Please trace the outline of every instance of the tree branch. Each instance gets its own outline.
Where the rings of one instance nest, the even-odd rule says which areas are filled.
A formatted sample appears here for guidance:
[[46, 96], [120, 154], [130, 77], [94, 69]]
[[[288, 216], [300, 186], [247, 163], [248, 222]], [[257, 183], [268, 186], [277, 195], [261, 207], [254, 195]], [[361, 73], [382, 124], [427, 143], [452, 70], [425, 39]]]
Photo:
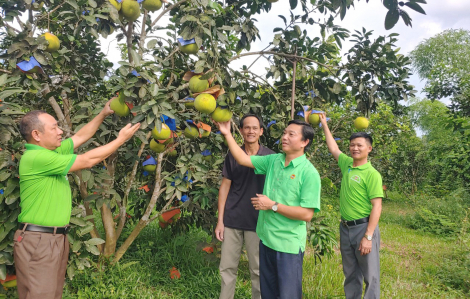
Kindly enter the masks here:
[[12, 74], [12, 72], [4, 69], [0, 69], [0, 73], [1, 72], [9, 74]]
[[257, 52], [250, 52], [237, 55], [229, 59], [229, 63], [230, 62], [245, 56], [258, 55], [264, 55], [266, 54], [275, 55], [288, 58], [305, 60], [316, 64], [324, 67], [328, 69], [334, 68], [334, 66], [327, 65], [314, 60], [306, 57], [294, 55], [292, 54], [280, 53], [273, 51], [259, 51]]
[[174, 4], [167, 7], [166, 9], [162, 11], [158, 17], [152, 22], [150, 27], [153, 28], [156, 23], [168, 12], [174, 8], [175, 8], [190, 0], [182, 0]]
[[[138, 153], [137, 155], [137, 159], [134, 164], [130, 175], [128, 181], [125, 191], [121, 207], [120, 205], [119, 214], [119, 221], [116, 234], [117, 234], [117, 239], [119, 239], [125, 224], [127, 210], [128, 202], [128, 197], [133, 183], [136, 175], [139, 162], [139, 158], [140, 158], [142, 154], [146, 144], [142, 143]], [[148, 132], [146, 136], [146, 140], [150, 139], [151, 133], [152, 132]]]

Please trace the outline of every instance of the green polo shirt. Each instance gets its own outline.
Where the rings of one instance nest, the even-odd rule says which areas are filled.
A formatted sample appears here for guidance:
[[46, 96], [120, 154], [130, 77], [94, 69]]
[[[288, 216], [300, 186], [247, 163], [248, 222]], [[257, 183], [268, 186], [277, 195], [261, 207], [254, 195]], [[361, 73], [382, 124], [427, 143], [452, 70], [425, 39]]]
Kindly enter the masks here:
[[19, 168], [20, 182], [20, 199], [21, 212], [18, 218], [18, 222], [29, 223], [44, 226], [64, 226], [69, 224], [71, 213], [71, 192], [70, 185], [68, 181], [67, 174], [75, 161], [76, 157], [73, 153], [74, 146], [71, 138], [63, 141], [59, 147], [53, 151], [49, 150], [37, 145], [29, 144], [25, 144], [26, 150], [21, 159]]
[[[307, 208], [312, 208], [317, 213], [320, 209], [320, 199], [321, 181], [318, 172], [305, 155], [303, 155], [291, 161], [287, 167], [285, 167], [285, 153], [262, 156], [250, 156], [252, 164], [254, 165], [256, 174], [265, 174], [266, 176], [263, 194], [272, 200], [284, 205], [291, 206], [299, 206]], [[293, 220], [271, 210], [260, 210], [256, 231], [259, 237], [265, 246], [277, 251], [287, 253], [298, 254], [300, 249], [304, 253], [306, 244], [306, 222], [299, 220]]]
[[342, 219], [349, 221], [364, 218], [370, 215], [372, 208], [371, 199], [383, 197], [382, 179], [380, 173], [372, 166], [370, 162], [357, 167], [353, 167], [353, 159], [342, 153], [341, 153], [338, 160], [338, 163], [342, 173], [342, 178], [340, 194], [340, 211]]

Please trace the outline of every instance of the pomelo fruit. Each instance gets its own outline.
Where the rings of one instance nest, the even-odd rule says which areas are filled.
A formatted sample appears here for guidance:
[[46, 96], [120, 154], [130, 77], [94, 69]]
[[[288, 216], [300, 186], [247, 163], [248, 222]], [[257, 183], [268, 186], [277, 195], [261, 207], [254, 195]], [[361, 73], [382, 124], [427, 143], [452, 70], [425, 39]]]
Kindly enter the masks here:
[[209, 84], [208, 80], [200, 80], [201, 75], [196, 75], [192, 77], [191, 78], [189, 82], [189, 89], [190, 89], [192, 93], [197, 93], [202, 92], [208, 89], [209, 88]]
[[34, 11], [40, 11], [43, 6], [44, 6], [44, 2], [42, 2], [38, 3], [37, 1], [31, 4], [31, 9]]
[[210, 136], [210, 131], [204, 131], [201, 135], [201, 137], [206, 137]]
[[186, 54], [196, 54], [199, 50], [199, 48], [196, 43], [192, 43], [192, 44], [185, 45], [183, 46], [179, 45], [180, 51]]
[[152, 130], [152, 135], [154, 139], [159, 140], [166, 140], [170, 138], [171, 132], [170, 128], [165, 124], [162, 124], [161, 130], [159, 133], [156, 127], [155, 126]]
[[152, 138], [149, 145], [150, 149], [157, 153], [160, 153], [164, 151], [166, 147], [165, 146], [165, 145], [158, 142], [153, 139]]
[[177, 152], [176, 149], [174, 150], [172, 150], [168, 155], [172, 157], [176, 157], [177, 156]]
[[195, 138], [199, 137], [199, 131], [197, 127], [195, 126], [190, 126], [192, 125], [185, 127], [184, 134], [185, 136], [191, 139], [195, 139]]
[[109, 0], [109, 1], [118, 11], [121, 9], [121, 5], [123, 5], [115, 0]]
[[110, 106], [111, 110], [112, 110], [119, 116], [124, 117], [129, 115], [130, 111], [129, 107], [124, 103], [120, 101], [121, 100], [117, 97], [116, 97], [111, 101]]
[[142, 167], [144, 168], [143, 169], [148, 172], [154, 172], [156, 169], [156, 165], [146, 165]]
[[46, 51], [50, 52], [54, 52], [58, 50], [60, 47], [60, 42], [58, 38], [58, 37], [53, 34], [47, 32], [44, 34], [43, 35], [48, 42], [49, 43], [46, 49]]
[[142, 7], [149, 11], [153, 12], [158, 10], [162, 7], [162, 3], [161, 0], [146, 0], [142, 3]]
[[318, 126], [320, 122], [320, 118], [318, 114], [315, 114], [313, 113], [309, 115], [308, 120], [309, 124], [311, 124], [313, 126]]
[[229, 109], [224, 107], [219, 106], [218, 105], [211, 115], [212, 119], [215, 121], [220, 122], [224, 122], [228, 121], [232, 118], [232, 114], [233, 114]]
[[140, 15], [140, 6], [138, 2], [134, 0], [123, 0], [121, 4], [121, 9], [120, 11], [126, 20], [130, 21], [134, 21], [138, 19]]
[[194, 106], [196, 110], [201, 111], [199, 112], [209, 114], [211, 113], [216, 109], [216, 105], [217, 105], [215, 98], [210, 94], [201, 94], [196, 97], [196, 98], [194, 102]]
[[367, 118], [363, 117], [359, 117], [354, 120], [354, 127], [358, 130], [364, 130], [368, 128], [369, 122]]

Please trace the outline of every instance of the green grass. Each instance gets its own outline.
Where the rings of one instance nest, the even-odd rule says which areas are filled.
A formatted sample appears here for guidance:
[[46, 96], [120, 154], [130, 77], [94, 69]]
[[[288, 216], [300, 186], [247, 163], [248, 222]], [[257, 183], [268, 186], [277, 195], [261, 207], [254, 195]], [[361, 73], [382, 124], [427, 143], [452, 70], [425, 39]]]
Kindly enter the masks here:
[[[99, 271], [94, 267], [79, 272], [72, 281], [67, 282], [63, 298], [205, 298], [218, 298], [220, 287], [220, 280], [218, 270], [219, 259], [218, 252], [208, 254], [201, 250], [209, 240], [207, 233], [193, 228], [189, 234], [176, 236], [168, 230], [162, 230], [154, 223], [144, 230], [118, 265]], [[406, 218], [414, 213], [413, 207], [403, 202], [385, 202], [380, 225], [382, 241], [381, 250], [381, 298], [461, 298], [469, 295], [445, 286], [439, 279], [445, 259], [450, 257], [457, 245], [455, 240], [413, 230], [404, 225]], [[341, 259], [338, 249], [332, 258], [323, 258], [322, 262], [316, 264], [312, 252], [312, 248], [308, 247], [305, 255], [304, 264], [303, 286], [306, 299], [321, 298], [344, 298], [342, 286], [343, 278]], [[243, 255], [240, 265], [235, 298], [251, 298], [251, 289], [247, 258]], [[174, 280], [170, 279], [169, 270], [173, 267], [178, 268], [182, 278]]]

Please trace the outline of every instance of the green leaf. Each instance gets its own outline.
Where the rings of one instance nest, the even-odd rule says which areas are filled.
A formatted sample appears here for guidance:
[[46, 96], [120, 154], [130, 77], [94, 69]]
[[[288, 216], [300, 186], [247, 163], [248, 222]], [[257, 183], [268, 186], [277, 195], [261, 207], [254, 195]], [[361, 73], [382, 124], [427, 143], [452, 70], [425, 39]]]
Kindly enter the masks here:
[[70, 220], [70, 222], [79, 226], [83, 226], [82, 227], [87, 225], [87, 222], [79, 218], [75, 217], [71, 217]]
[[96, 246], [92, 245], [88, 245], [87, 243], [86, 248], [86, 250], [94, 255], [100, 255], [100, 251], [99, 250]]
[[1, 280], [5, 280], [6, 278], [6, 266], [5, 264], [1, 264], [0, 267], [0, 278]]
[[[20, 88], [7, 88], [0, 92], [0, 99], [2, 99], [3, 100], [11, 95], [18, 93], [22, 93], [27, 92]], [[1, 112], [4, 113], [5, 113], [5, 111]]]
[[398, 22], [400, 14], [398, 9], [393, 9], [395, 10], [389, 10], [386, 16], [385, 21], [385, 29], [388, 30], [389, 30], [394, 27], [397, 22]]
[[137, 52], [133, 49], [131, 49], [130, 52], [131, 58], [132, 56], [134, 66], [140, 66], [141, 62], [140, 61], [140, 57]]
[[97, 7], [97, 3], [93, 0], [88, 0], [88, 4], [93, 8], [96, 8]]
[[419, 4], [412, 2], [409, 2], [405, 3], [405, 5], [418, 12], [422, 14], [426, 15], [425, 11], [423, 9]]
[[154, 48], [158, 41], [157, 39], [154, 39], [150, 40], [147, 44], [147, 48], [149, 49]]
[[298, 1], [296, 0], [289, 0], [290, 6], [293, 11], [296, 7], [297, 7]]
[[8, 74], [4, 74], [0, 76], [0, 87], [4, 85], [8, 77]]
[[105, 243], [105, 241], [103, 239], [99, 238], [93, 238], [84, 242], [89, 245], [99, 245]]

